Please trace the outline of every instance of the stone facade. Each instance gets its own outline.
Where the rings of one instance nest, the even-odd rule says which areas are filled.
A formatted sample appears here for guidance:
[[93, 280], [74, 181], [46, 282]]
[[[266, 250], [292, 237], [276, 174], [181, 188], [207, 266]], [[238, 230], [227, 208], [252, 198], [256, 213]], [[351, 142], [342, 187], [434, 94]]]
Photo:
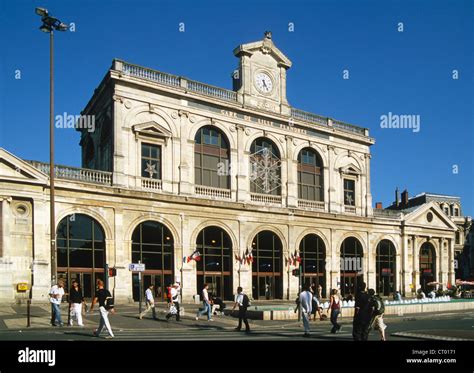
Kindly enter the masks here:
[[[108, 280], [118, 303], [132, 300], [133, 281], [127, 265], [132, 262], [132, 234], [139, 224], [146, 221], [156, 221], [167, 227], [173, 236], [173, 279], [182, 282], [183, 301], [191, 301], [194, 294], [199, 294], [195, 261], [184, 263], [182, 258], [195, 252], [198, 235], [204, 227], [220, 227], [230, 237], [232, 254], [231, 278], [233, 290], [238, 284], [249, 291], [254, 286], [252, 265], [235, 260], [250, 249], [257, 232], [272, 231], [282, 244], [281, 299], [294, 299], [298, 291], [298, 278], [291, 274], [295, 266], [287, 263], [306, 235], [315, 234], [324, 242], [325, 266], [325, 293], [341, 286], [341, 245], [346, 238], [353, 237], [359, 242], [363, 253], [360, 274], [370, 287], [376, 287], [376, 255], [378, 243], [389, 240], [395, 249], [393, 287], [408, 295], [420, 284], [419, 251], [426, 241], [433, 247], [435, 266], [434, 280], [444, 283], [454, 283], [454, 252], [456, 225], [435, 202], [425, 203], [408, 212], [373, 210], [370, 183], [370, 146], [375, 143], [366, 129], [292, 108], [286, 98], [286, 74], [291, 62], [272, 42], [268, 33], [263, 41], [242, 45], [233, 51], [240, 61], [234, 76], [234, 92], [116, 60], [93, 95], [82, 114], [96, 116], [96, 131], [80, 128], [83, 168], [61, 167], [56, 168], [56, 223], [73, 214], [83, 214], [92, 218], [102, 227], [105, 237], [106, 262], [117, 269], [117, 276]], [[34, 271], [33, 301], [46, 300], [50, 281], [50, 253], [48, 165], [20, 159], [0, 148], [0, 300], [11, 301], [25, 296], [16, 291], [16, 283], [32, 281], [32, 262]], [[210, 126], [224, 134], [229, 146], [229, 159], [232, 169], [229, 189], [195, 184], [195, 135], [204, 126]], [[251, 148], [253, 141], [261, 137], [271, 140], [280, 154], [280, 195], [251, 192], [249, 176]], [[302, 149], [313, 149], [322, 159], [323, 196], [321, 200], [305, 200], [298, 197], [298, 158]], [[141, 144], [157, 145], [161, 150], [161, 178], [143, 177]], [[354, 204], [345, 202], [344, 180], [354, 181]], [[271, 86], [267, 91], [258, 88], [256, 73]]]

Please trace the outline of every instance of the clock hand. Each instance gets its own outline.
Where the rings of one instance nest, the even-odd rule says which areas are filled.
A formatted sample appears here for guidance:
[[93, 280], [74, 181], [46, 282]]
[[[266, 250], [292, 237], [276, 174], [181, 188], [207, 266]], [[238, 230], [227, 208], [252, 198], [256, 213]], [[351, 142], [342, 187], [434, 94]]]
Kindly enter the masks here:
[[266, 80], [262, 80], [263, 85], [266, 89], [267, 87], [265, 81]]

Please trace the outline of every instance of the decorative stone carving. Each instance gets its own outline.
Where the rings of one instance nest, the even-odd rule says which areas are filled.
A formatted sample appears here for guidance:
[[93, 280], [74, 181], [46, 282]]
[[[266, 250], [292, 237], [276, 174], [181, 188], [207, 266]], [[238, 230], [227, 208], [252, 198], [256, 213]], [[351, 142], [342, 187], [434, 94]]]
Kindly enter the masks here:
[[129, 100], [125, 100], [124, 102], [124, 106], [128, 109], [130, 109], [132, 106], [132, 102]]

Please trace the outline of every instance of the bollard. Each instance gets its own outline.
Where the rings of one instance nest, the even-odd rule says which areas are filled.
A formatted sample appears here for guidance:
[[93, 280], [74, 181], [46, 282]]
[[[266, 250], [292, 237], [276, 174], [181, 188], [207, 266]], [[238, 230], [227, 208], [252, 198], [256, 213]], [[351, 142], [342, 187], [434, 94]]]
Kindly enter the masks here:
[[27, 327], [30, 327], [30, 311], [31, 299], [28, 299], [27, 302]]

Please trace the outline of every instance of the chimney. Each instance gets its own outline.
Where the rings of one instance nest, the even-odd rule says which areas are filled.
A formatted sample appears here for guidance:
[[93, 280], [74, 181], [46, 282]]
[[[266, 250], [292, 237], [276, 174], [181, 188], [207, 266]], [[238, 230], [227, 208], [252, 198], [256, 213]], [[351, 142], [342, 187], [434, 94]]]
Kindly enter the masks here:
[[400, 199], [399, 194], [399, 188], [397, 187], [395, 191], [395, 207], [399, 207], [399, 203]]
[[376, 202], [375, 208], [378, 209], [383, 209], [383, 207], [382, 202]]
[[402, 205], [405, 207], [407, 207], [409, 202], [408, 203], [409, 197], [408, 192], [406, 189], [402, 192], [401, 196], [402, 200]]

